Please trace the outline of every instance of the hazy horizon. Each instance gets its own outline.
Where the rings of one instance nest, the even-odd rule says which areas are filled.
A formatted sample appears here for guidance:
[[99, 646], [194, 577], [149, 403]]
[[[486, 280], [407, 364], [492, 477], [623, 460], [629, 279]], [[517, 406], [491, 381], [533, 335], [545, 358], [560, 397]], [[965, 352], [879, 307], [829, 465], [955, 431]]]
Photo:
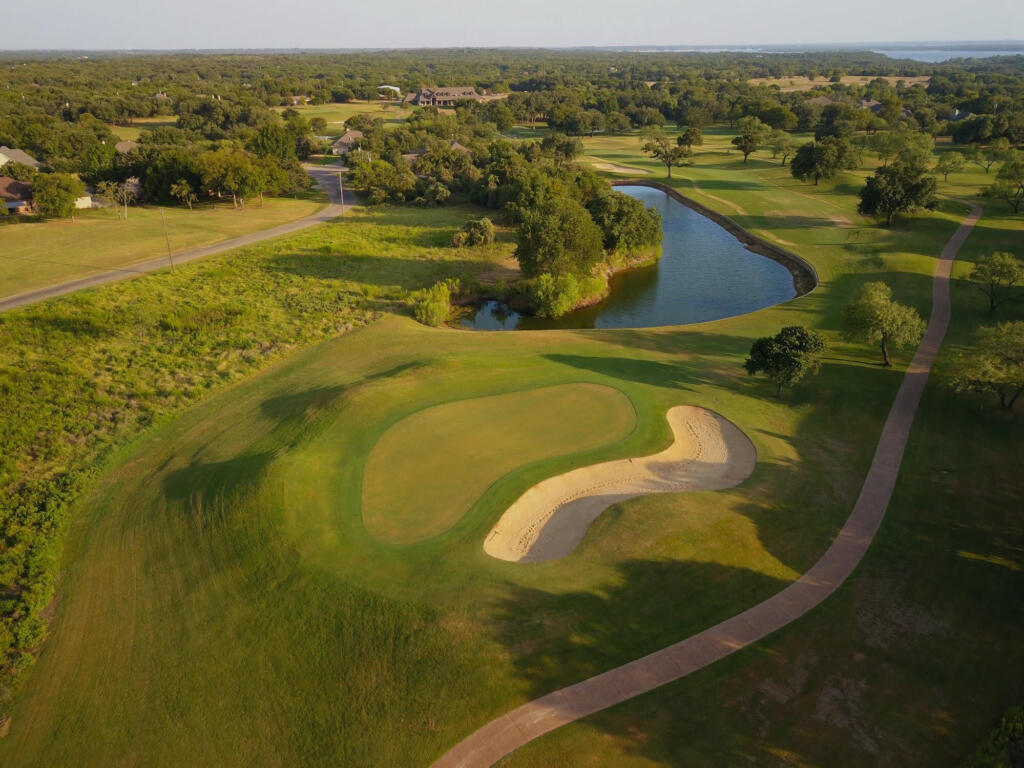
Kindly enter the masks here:
[[635, 8], [610, 0], [522, 0], [504, 7], [465, 0], [451, 0], [444, 10], [428, 10], [411, 0], [379, 0], [375, 3], [338, 5], [331, 0], [309, 0], [299, 8], [278, 4], [227, 0], [217, 3], [183, 0], [173, 4], [139, 6], [134, 0], [97, 0], [87, 5], [60, 0], [46, 5], [14, 5], [4, 12], [10, 31], [0, 51], [229, 50], [334, 50], [469, 47], [492, 48], [779, 47], [908, 44], [1019, 42], [1024, 36], [1024, 4], [1012, 0], [977, 0], [966, 14], [961, 4], [948, 0], [861, 0], [851, 14], [823, 11], [821, 3], [807, 0], [778, 0], [772, 3], [734, 0], [726, 13], [713, 4], [662, 2]]

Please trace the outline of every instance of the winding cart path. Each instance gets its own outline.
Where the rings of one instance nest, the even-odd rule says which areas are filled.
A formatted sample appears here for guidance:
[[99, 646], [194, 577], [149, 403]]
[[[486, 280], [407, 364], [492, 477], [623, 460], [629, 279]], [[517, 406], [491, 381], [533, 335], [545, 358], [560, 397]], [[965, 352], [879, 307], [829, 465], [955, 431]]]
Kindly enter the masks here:
[[980, 206], [970, 203], [970, 213], [943, 249], [935, 270], [931, 314], [925, 334], [907, 370], [886, 421], [875, 454], [855, 507], [832, 544], [810, 570], [781, 592], [742, 613], [686, 639], [651, 654], [525, 704], [488, 723], [449, 750], [434, 763], [434, 768], [480, 768], [490, 765], [545, 733], [681, 678], [754, 643], [794, 621], [825, 600], [851, 575], [870, 545], [880, 525], [894, 489], [907, 440], [924, 389], [950, 320], [949, 284], [953, 260], [983, 212]]

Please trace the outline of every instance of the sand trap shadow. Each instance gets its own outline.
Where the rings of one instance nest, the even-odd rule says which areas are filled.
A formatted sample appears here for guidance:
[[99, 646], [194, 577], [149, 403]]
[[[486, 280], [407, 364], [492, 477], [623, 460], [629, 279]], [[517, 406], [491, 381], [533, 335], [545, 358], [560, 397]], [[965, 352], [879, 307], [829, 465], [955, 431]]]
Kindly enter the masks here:
[[593, 521], [608, 507], [625, 500], [650, 494], [718, 490], [735, 486], [751, 475], [756, 461], [756, 451], [751, 441], [738, 427], [718, 414], [697, 406], [675, 406], [667, 412], [666, 417], [674, 436], [674, 443], [661, 453], [646, 457], [609, 461], [574, 470], [542, 481], [528, 490], [508, 508], [484, 541], [484, 550], [494, 558], [517, 562], [541, 562], [566, 556], [578, 546]]

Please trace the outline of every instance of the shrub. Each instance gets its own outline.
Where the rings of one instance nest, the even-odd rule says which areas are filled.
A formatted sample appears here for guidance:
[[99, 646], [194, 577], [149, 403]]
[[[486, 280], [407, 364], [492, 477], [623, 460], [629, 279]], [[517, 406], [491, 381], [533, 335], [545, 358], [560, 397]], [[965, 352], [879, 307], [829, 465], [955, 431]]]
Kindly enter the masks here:
[[459, 292], [459, 280], [449, 280], [437, 283], [429, 288], [423, 289], [414, 293], [412, 298], [414, 317], [423, 324], [437, 327], [443, 325], [448, 319], [451, 313], [451, 297], [453, 292]]
[[558, 318], [579, 306], [604, 294], [607, 286], [603, 279], [595, 276], [579, 278], [571, 274], [557, 277], [548, 274], [544, 274], [529, 283], [528, 293], [530, 302], [537, 317]]
[[1001, 723], [987, 738], [979, 748], [964, 764], [964, 768], [1012, 768], [1016, 766], [1024, 765], [1024, 706], [1016, 706], [1006, 713]]
[[460, 247], [484, 245], [489, 245], [493, 243], [495, 238], [495, 229], [492, 221], [485, 217], [478, 220], [467, 222], [452, 238], [452, 247]]

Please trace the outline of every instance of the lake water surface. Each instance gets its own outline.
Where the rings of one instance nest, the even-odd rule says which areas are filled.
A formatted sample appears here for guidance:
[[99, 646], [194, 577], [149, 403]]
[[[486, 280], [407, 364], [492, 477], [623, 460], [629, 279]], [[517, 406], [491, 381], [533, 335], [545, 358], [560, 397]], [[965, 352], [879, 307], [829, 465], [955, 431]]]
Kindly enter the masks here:
[[554, 321], [521, 315], [496, 302], [487, 302], [462, 322], [462, 327], [480, 330], [527, 330], [557, 328], [617, 328], [662, 326], [702, 322], [747, 313], [791, 299], [797, 294], [791, 272], [780, 263], [750, 251], [736, 237], [713, 221], [679, 202], [660, 190], [642, 186], [617, 186], [616, 190], [641, 200], [661, 213], [664, 236], [661, 259], [654, 265], [627, 271], [612, 277], [610, 295], [599, 304], [570, 313]]
[[909, 59], [929, 63], [938, 63], [957, 58], [985, 58], [995, 56], [1010, 56], [1024, 54], [1024, 49], [1016, 49], [994, 50], [970, 49], [877, 49], [873, 51], [895, 59]]

